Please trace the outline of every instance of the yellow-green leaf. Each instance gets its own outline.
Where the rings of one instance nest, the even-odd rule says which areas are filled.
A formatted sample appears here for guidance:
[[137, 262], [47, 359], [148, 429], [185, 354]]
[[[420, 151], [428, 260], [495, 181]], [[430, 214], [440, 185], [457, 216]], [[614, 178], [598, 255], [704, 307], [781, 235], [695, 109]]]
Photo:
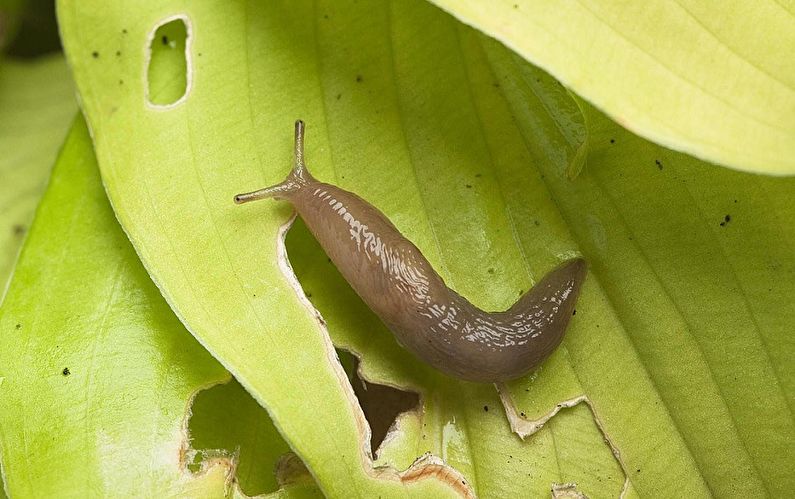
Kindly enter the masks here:
[[795, 4], [773, 0], [706, 1], [696, 0], [625, 2], [598, 0], [565, 1], [531, 0], [504, 0], [489, 2], [474, 0], [430, 0], [465, 22], [506, 44], [529, 61], [540, 66], [629, 129], [662, 145], [740, 170], [780, 175], [795, 174], [795, 58], [790, 56], [795, 46]]

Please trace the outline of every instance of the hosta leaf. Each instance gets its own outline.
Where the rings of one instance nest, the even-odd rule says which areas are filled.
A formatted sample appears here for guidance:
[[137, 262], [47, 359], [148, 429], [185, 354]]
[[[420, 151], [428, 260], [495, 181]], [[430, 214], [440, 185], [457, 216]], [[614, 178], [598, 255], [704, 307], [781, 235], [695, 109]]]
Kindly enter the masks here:
[[74, 88], [64, 58], [60, 56], [50, 56], [37, 60], [25, 62], [6, 59], [0, 62], [0, 282], [4, 288], [38, 201], [43, 191], [55, 157], [77, 108], [74, 98]]
[[115, 220], [103, 191], [85, 124], [79, 118], [66, 141], [19, 262], [0, 315], [0, 431], [4, 478], [11, 497], [84, 497], [88, 495], [159, 495], [168, 494], [216, 497], [225, 494], [230, 464], [219, 462], [193, 477], [183, 463], [187, 451], [186, 412], [191, 393], [227, 377], [224, 369], [185, 331], [147, 276]]
[[[414, 489], [372, 478], [363, 422], [342, 369], [284, 263], [280, 238], [291, 209], [275, 200], [239, 208], [231, 203], [231, 194], [282, 180], [291, 164], [291, 121], [300, 116], [309, 124], [307, 157], [315, 175], [354, 191], [376, 204], [420, 247], [450, 285], [485, 309], [505, 308], [556, 263], [581, 252], [593, 265], [564, 346], [537, 372], [502, 389], [516, 429], [547, 417], [560, 404], [589, 403], [564, 410], [523, 444], [511, 430], [493, 387], [456, 382], [413, 360], [335, 277], [318, 251], [298, 232], [289, 252], [306, 290], [327, 317], [335, 342], [362, 355], [361, 369], [371, 380], [421, 391], [423, 414], [407, 414], [386, 444], [381, 462], [403, 468], [428, 449], [452, 463], [480, 496], [548, 495], [552, 482], [574, 481], [585, 494], [612, 496], [623, 488], [638, 495], [695, 496], [785, 491], [792, 485], [783, 470], [792, 439], [791, 372], [786, 370], [786, 324], [792, 324], [791, 233], [782, 223], [790, 214], [791, 181], [764, 181], [769, 207], [748, 202], [746, 216], [761, 225], [719, 225], [715, 213], [726, 190], [756, 200], [750, 176], [715, 168], [641, 140], [598, 114], [589, 118], [587, 166], [576, 176], [582, 125], [579, 108], [544, 75], [496, 44], [424, 2], [214, 3], [139, 4], [123, 11], [64, 1], [59, 5], [65, 44], [94, 136], [103, 176], [117, 214], [153, 278], [189, 329], [270, 412], [280, 430], [330, 496], [452, 492], [436, 480], [413, 483]], [[187, 96], [169, 108], [147, 106], [145, 70], [162, 66], [144, 59], [150, 33], [176, 15], [189, 21]], [[763, 412], [781, 432], [751, 422], [754, 410]], [[748, 293], [772, 285], [782, 294], [757, 300]], [[728, 375], [739, 362], [753, 375], [734, 382]], [[726, 269], [764, 269], [771, 254], [778, 270], [752, 274]], [[725, 331], [729, 357], [719, 355], [719, 330]], [[718, 238], [735, 233], [732, 253]], [[734, 320], [750, 325], [745, 335], [730, 327]]]
[[786, 55], [795, 47], [795, 3], [772, 0], [734, 0], [730, 2], [689, 0], [670, 1], [658, 0], [634, 3], [593, 0], [576, 1], [512, 0], [485, 2], [474, 0], [431, 0], [463, 21], [504, 42], [532, 63], [537, 64], [631, 130], [660, 144], [741, 170], [778, 174], [795, 174], [795, 59]]

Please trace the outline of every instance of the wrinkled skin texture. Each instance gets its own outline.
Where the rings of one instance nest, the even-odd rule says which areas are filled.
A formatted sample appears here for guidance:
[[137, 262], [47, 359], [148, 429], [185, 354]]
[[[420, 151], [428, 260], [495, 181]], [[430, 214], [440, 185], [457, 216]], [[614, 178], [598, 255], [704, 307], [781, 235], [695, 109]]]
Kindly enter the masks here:
[[517, 378], [540, 364], [561, 342], [586, 273], [586, 262], [579, 258], [569, 260], [548, 274], [505, 312], [484, 312], [446, 286], [417, 247], [403, 236], [379, 210], [355, 194], [314, 179], [303, 164], [303, 122], [296, 122], [296, 166], [284, 183], [234, 198], [239, 203], [269, 197], [290, 201], [332, 261], [362, 299], [383, 321], [404, 347], [437, 369], [457, 378], [480, 382], [497, 382]]

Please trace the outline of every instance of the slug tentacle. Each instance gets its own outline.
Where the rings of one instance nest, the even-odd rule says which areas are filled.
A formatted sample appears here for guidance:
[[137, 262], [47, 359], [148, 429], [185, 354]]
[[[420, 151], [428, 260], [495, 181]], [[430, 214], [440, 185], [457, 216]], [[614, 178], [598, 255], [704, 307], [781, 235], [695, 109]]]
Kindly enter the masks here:
[[314, 180], [305, 165], [304, 160], [304, 121], [298, 120], [295, 125], [294, 165], [292, 171], [284, 181], [278, 184], [251, 192], [239, 194], [233, 197], [236, 204], [240, 204], [256, 200], [268, 198], [273, 198], [277, 199], [288, 198], [290, 194], [296, 192], [304, 185]]
[[383, 214], [359, 196], [332, 185], [316, 181], [308, 172], [303, 161], [303, 121], [296, 124], [295, 164], [292, 172], [284, 182], [268, 188], [234, 197], [238, 203], [269, 197], [284, 198], [290, 201], [341, 273], [365, 302], [389, 328], [403, 346], [439, 370], [456, 377], [472, 381], [491, 382], [503, 381], [519, 377], [540, 364], [561, 342], [586, 273], [585, 261], [575, 257], [549, 273], [510, 308], [502, 312], [484, 312], [448, 287], [415, 245], [403, 237]]

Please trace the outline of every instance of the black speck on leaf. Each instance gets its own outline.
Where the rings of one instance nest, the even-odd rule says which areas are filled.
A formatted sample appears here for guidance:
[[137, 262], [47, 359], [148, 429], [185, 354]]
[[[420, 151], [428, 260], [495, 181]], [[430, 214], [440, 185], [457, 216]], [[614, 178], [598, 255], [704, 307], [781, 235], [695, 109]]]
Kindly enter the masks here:
[[92, 57], [96, 59], [97, 58], [99, 58], [99, 52], [97, 51], [93, 51], [92, 53]]
[[337, 100], [340, 100], [342, 95], [341, 94], [337, 94], [336, 97]]
[[128, 33], [127, 29], [122, 29], [122, 34], [126, 34]]
[[307, 298], [311, 298], [312, 297], [312, 293], [308, 292], [307, 291], [306, 296]]
[[534, 225], [536, 226], [540, 226], [540, 221], [536, 220], [534, 220]]
[[357, 75], [356, 78], [356, 82], [361, 82], [363, 81], [363, 77], [361, 75]]
[[727, 215], [725, 215], [724, 219], [721, 223], [720, 221], [720, 226], [725, 226], [731, 221], [731, 217], [728, 213]]
[[163, 45], [168, 45], [169, 41], [167, 36], [165, 35], [163, 35], [161, 40]]
[[573, 309], [572, 316], [576, 315], [576, 309]]
[[121, 56], [121, 51], [119, 50], [116, 51], [116, 56], [119, 57], [117, 56]]
[[519, 297], [520, 296], [523, 294], [523, 290], [521, 288], [518, 293]]
[[474, 175], [476, 176], [474, 177], [478, 178], [482, 177], [482, 174], [480, 173], [478, 173]]
[[472, 185], [470, 184], [465, 184], [465, 187], [468, 188], [472, 188]]
[[22, 328], [22, 324], [21, 323], [17, 323], [15, 327], [16, 330], [18, 330]]
[[483, 408], [485, 412], [488, 412], [489, 408], [487, 405], [486, 406], [485, 404]]
[[69, 369], [70, 368], [66, 367], [62, 370], [62, 375], [65, 376], [69, 376], [71, 374]]
[[119, 85], [123, 85], [124, 82], [121, 78], [119, 81]]
[[26, 230], [25, 226], [20, 224], [14, 224], [12, 228], [13, 233], [18, 236], [24, 234]]
[[489, 274], [494, 274], [495, 270], [494, 268], [489, 268], [488, 271]]
[[613, 138], [611, 138], [610, 141], [611, 144], [614, 144], [615, 143], [615, 139]]
[[524, 417], [527, 415], [523, 412], [520, 412], [520, 416]]
[[663, 166], [661, 162], [657, 159], [655, 159], [655, 163], [660, 171], [661, 170], [663, 169]]

